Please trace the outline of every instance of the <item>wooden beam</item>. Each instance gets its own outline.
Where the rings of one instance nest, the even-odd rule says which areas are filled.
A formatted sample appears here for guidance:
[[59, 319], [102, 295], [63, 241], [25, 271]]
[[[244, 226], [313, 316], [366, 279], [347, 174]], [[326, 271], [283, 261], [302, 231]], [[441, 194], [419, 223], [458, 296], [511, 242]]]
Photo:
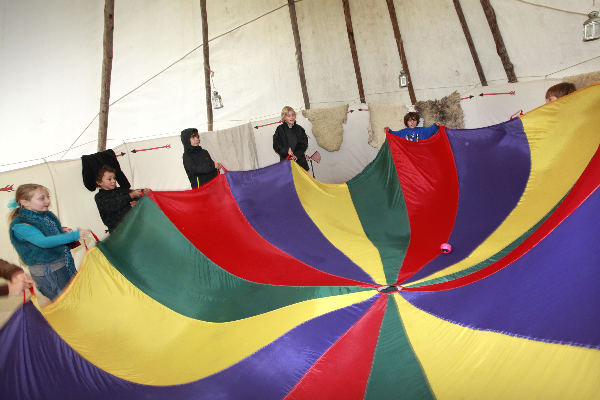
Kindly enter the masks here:
[[98, 151], [102, 151], [106, 150], [110, 92], [111, 77], [113, 53], [114, 12], [114, 0], [105, 0], [104, 19], [103, 48], [103, 58], [101, 84], [101, 93], [99, 117], [98, 139], [98, 143], [97, 147]]
[[482, 86], [487, 86], [487, 82], [475, 47], [465, 18], [460, 4], [460, 0], [453, 0], [454, 6], [462, 28], [470, 51]]
[[399, 28], [397, 17], [393, 0], [386, 0], [393, 30], [399, 54], [404, 72], [407, 74], [408, 82], [408, 90], [412, 105], [416, 103], [416, 98], [409, 69], [408, 66], [404, 50], [403, 43]]
[[342, 0], [349, 43], [355, 72], [359, 95], [360, 101], [362, 103], [366, 103], [361, 73], [357, 53], [352, 24], [351, 14], [349, 4], [349, 0]]
[[496, 45], [497, 51], [506, 73], [509, 83], [513, 83], [517, 82], [517, 78], [515, 74], [513, 65], [511, 62], [504, 44], [503, 39], [498, 26], [495, 13], [493, 8], [488, 0], [480, 0], [484, 12], [486, 17]]
[[205, 85], [205, 98], [206, 102], [207, 124], [207, 131], [213, 131], [213, 113], [211, 97], [212, 94], [210, 78], [211, 68], [210, 70], [209, 51], [208, 32], [206, 0], [200, 0], [202, 24], [203, 48], [204, 67]]
[[288, 0], [288, 5], [293, 33], [295, 43], [297, 64], [304, 104], [305, 109], [310, 109], [310, 103], [307, 88], [303, 62], [302, 52], [298, 26], [296, 13], [295, 6], [295, 0]]

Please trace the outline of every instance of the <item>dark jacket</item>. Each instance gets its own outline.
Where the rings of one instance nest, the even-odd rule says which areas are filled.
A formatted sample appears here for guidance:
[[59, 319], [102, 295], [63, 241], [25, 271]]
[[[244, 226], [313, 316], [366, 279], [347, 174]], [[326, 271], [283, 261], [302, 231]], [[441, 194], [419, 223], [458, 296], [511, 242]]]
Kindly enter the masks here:
[[215, 167], [215, 164], [208, 151], [199, 146], [192, 146], [190, 142], [191, 133], [198, 131], [192, 127], [181, 131], [181, 138], [184, 149], [183, 157], [183, 164], [192, 188], [198, 188], [218, 175], [218, 171]]
[[[288, 155], [288, 150], [290, 147], [297, 158], [297, 163], [306, 170], [309, 171], [308, 163], [305, 156], [305, 152], [308, 146], [308, 138], [303, 128], [296, 123], [290, 128], [286, 122], [277, 127], [273, 137], [273, 148], [279, 155], [281, 161], [285, 160]], [[296, 142], [293, 147], [288, 139], [288, 135], [292, 136], [292, 141]]]
[[129, 195], [130, 189], [122, 187], [117, 187], [117, 188], [110, 190], [99, 189], [98, 193], [95, 195], [95, 199], [102, 221], [108, 228], [109, 232], [112, 232], [131, 209], [130, 203], [132, 200]]

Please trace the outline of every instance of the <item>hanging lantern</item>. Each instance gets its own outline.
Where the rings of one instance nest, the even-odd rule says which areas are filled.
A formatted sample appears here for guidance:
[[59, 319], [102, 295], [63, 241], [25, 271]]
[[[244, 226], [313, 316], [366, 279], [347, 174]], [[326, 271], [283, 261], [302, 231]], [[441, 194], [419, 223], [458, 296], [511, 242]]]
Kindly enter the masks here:
[[407, 87], [408, 85], [408, 75], [403, 71], [401, 71], [399, 77], [399, 83], [400, 87]]
[[213, 109], [218, 109], [223, 108], [223, 104], [222, 99], [218, 92], [215, 89], [212, 93], [212, 105]]
[[590, 41], [595, 40], [600, 38], [600, 19], [598, 11], [593, 11], [588, 14], [588, 20], [585, 21], [583, 25], [583, 41]]
[[211, 70], [210, 72], [211, 86], [213, 90], [212, 91], [212, 105], [213, 109], [219, 109], [224, 107], [222, 99], [215, 87], [213, 79], [214, 75], [214, 71]]

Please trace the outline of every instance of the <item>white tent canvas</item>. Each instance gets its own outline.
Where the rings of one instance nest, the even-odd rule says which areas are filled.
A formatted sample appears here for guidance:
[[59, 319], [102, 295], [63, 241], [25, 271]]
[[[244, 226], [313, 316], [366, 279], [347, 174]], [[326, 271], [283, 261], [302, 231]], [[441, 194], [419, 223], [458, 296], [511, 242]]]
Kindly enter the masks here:
[[[46, 160], [75, 158], [96, 148], [102, 57], [103, 1], [70, 2], [29, 0], [24, 2], [2, 1], [0, 83], [2, 94], [0, 110], [0, 168], [7, 170]], [[137, 1], [117, 2], [115, 8], [114, 51], [108, 131], [109, 147], [140, 138], [175, 135], [188, 125], [206, 129], [206, 116], [200, 9], [197, 1], [183, 0], [175, 1]], [[276, 116], [283, 105], [303, 107], [288, 7], [285, 1], [227, 1], [208, 1], [208, 25], [213, 83], [226, 106], [215, 111], [215, 127], [219, 129]], [[555, 0], [523, 1], [492, 1], [502, 36], [519, 81], [558, 79], [564, 76], [600, 70], [600, 41], [582, 42], [582, 25], [594, 3], [588, 0], [566, 1]], [[439, 98], [456, 90], [465, 94], [481, 85], [451, 0], [419, 1], [395, 1], [396, 12], [417, 101]], [[334, 0], [301, 0], [296, 5], [308, 93], [312, 108], [359, 102], [359, 98], [341, 1]], [[357, 0], [349, 2], [357, 52], [367, 103], [410, 104], [407, 89], [398, 87], [398, 75], [402, 69], [385, 1]], [[479, 0], [461, 1], [462, 7], [489, 85], [504, 85], [507, 80]], [[469, 127], [476, 127], [481, 122], [469, 116]], [[503, 121], [506, 115], [500, 112], [495, 122]], [[535, 95], [541, 104], [542, 89]]]

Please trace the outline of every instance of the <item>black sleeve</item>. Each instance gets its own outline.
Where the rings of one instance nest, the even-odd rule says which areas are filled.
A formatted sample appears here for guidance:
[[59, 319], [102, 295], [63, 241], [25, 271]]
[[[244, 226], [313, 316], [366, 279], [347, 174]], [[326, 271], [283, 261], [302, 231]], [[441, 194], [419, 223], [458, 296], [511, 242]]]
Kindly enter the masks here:
[[129, 195], [129, 189], [125, 188], [120, 188], [116, 190], [104, 192], [100, 192], [94, 197], [102, 220], [107, 227], [111, 229], [120, 221], [125, 210], [130, 209], [130, 201], [132, 200]]
[[211, 173], [215, 168], [214, 162], [210, 156], [207, 150], [205, 154], [196, 153], [195, 157], [190, 154], [186, 153], [183, 155], [183, 162], [185, 170], [189, 173], [195, 175]]
[[129, 189], [124, 188], [120, 188], [117, 190], [111, 191], [104, 193], [98, 193], [95, 198], [98, 208], [100, 212], [109, 212], [112, 210], [119, 209], [123, 207], [128, 205], [132, 199], [129, 195]]
[[294, 154], [297, 156], [304, 154], [307, 149], [308, 145], [308, 138], [305, 132], [304, 128], [300, 127], [302, 126], [297, 125], [298, 130], [297, 131], [297, 143], [294, 150]]
[[273, 147], [274, 151], [282, 157], [286, 157], [288, 153], [288, 148], [284, 146], [284, 145], [281, 139], [283, 131], [282, 130], [282, 125], [278, 126], [273, 136]]

